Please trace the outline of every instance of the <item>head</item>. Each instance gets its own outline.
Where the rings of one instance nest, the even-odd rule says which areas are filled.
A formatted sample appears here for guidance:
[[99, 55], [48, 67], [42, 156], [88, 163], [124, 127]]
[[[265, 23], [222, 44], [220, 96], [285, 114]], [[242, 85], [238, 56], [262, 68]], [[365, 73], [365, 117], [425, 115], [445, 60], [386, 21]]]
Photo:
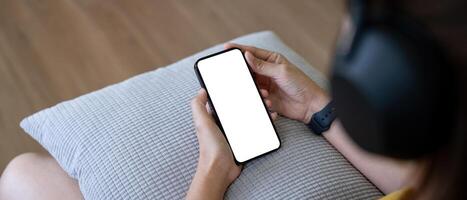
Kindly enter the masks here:
[[395, 158], [411, 160], [422, 160], [426, 163], [420, 193], [432, 192], [433, 198], [463, 198], [462, 188], [467, 178], [465, 173], [467, 150], [465, 134], [466, 110], [464, 88], [467, 75], [466, 69], [467, 65], [467, 16], [462, 9], [467, 7], [465, 1], [459, 0], [437, 1], [405, 0], [386, 0], [360, 1], [352, 0], [349, 4], [349, 14], [344, 24], [335, 59], [332, 82], [333, 97], [343, 125], [355, 142], [368, 151]]

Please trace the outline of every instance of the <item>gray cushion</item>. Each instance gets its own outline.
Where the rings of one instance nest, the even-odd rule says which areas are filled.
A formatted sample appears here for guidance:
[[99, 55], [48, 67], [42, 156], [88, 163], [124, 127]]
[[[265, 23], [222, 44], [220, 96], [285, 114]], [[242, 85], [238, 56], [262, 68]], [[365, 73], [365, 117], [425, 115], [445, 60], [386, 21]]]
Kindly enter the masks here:
[[[139, 75], [122, 82], [62, 103], [34, 114], [20, 122], [23, 129], [47, 149], [69, 175], [78, 180], [81, 191], [86, 199], [182, 199], [186, 194], [197, 164], [198, 146], [191, 118], [190, 101], [200, 87], [192, 70], [195, 60], [205, 55], [221, 50], [223, 46], [217, 45], [166, 67]], [[313, 135], [302, 123], [281, 117], [276, 123], [283, 147], [276, 152], [250, 162], [245, 165], [240, 177], [233, 183], [226, 194], [226, 199], [373, 199], [381, 196], [380, 192], [370, 183], [329, 144], [321, 137]], [[323, 76], [283, 43], [273, 32], [260, 32], [238, 38], [233, 41], [280, 52], [322, 86], [327, 87]]]

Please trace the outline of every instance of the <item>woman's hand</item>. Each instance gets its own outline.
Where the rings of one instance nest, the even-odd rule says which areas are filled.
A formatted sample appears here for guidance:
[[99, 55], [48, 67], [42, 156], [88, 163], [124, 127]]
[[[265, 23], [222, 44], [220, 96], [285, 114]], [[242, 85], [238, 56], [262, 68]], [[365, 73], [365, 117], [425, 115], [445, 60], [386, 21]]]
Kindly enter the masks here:
[[[244, 51], [247, 61], [255, 73], [255, 78], [260, 88], [261, 94], [267, 106], [270, 110], [274, 110], [287, 117], [307, 123], [310, 119], [312, 114], [322, 109], [329, 101], [324, 91], [318, 86], [301, 71], [279, 54], [261, 49], [253, 47], [234, 44], [226, 44], [226, 48], [238, 47]], [[202, 88], [192, 102], [192, 108], [193, 118], [196, 129], [200, 151], [197, 170], [187, 195], [187, 199], [221, 199], [228, 187], [239, 175], [241, 171], [241, 167], [236, 165], [231, 151], [225, 138], [210, 114], [206, 105], [207, 101], [207, 92]], [[270, 112], [271, 116], [274, 120], [277, 116], [277, 112]]]
[[194, 177], [187, 195], [187, 199], [222, 199], [224, 194], [228, 187], [239, 175], [241, 171], [241, 167], [236, 165], [234, 161], [233, 155], [225, 138], [210, 114], [206, 106], [207, 100], [207, 94], [205, 90], [201, 89], [196, 97], [192, 101], [191, 105], [193, 118], [196, 129], [197, 136], [199, 144], [199, 156], [197, 170]]
[[224, 48], [231, 48], [235, 47], [239, 48], [244, 52], [248, 63], [254, 72], [256, 81], [260, 88], [263, 97], [266, 98], [266, 104], [273, 110], [286, 117], [308, 123], [314, 113], [320, 111], [329, 101], [328, 97], [322, 89], [299, 69], [280, 54], [257, 48], [250, 46], [228, 43]]

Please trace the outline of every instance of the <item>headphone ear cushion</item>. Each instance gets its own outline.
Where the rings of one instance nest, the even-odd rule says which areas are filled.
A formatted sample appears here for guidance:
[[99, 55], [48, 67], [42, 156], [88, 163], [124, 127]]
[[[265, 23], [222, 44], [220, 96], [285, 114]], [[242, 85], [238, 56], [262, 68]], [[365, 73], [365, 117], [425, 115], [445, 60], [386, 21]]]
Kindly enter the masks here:
[[348, 57], [338, 56], [336, 58], [331, 82], [333, 95], [338, 115], [344, 127], [352, 139], [366, 150], [376, 153], [399, 158], [415, 158], [434, 150], [448, 139], [442, 135], [452, 123], [451, 105], [447, 105], [443, 94], [449, 85], [442, 67], [446, 66], [433, 49], [425, 48], [410, 38], [388, 28], [380, 27], [378, 28], [369, 28], [360, 34]]

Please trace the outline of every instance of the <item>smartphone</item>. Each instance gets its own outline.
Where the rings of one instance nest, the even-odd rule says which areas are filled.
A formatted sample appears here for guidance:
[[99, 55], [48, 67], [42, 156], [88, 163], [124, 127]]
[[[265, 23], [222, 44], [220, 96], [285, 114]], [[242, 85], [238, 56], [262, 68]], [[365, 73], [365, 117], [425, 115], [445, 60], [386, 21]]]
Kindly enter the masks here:
[[201, 86], [208, 92], [208, 102], [216, 122], [223, 133], [232, 151], [234, 158], [237, 163], [243, 163], [252, 159], [273, 151], [279, 149], [281, 144], [275, 127], [255, 82], [251, 71], [241, 50], [237, 48], [232, 48], [201, 58], [195, 62], [194, 69]]

